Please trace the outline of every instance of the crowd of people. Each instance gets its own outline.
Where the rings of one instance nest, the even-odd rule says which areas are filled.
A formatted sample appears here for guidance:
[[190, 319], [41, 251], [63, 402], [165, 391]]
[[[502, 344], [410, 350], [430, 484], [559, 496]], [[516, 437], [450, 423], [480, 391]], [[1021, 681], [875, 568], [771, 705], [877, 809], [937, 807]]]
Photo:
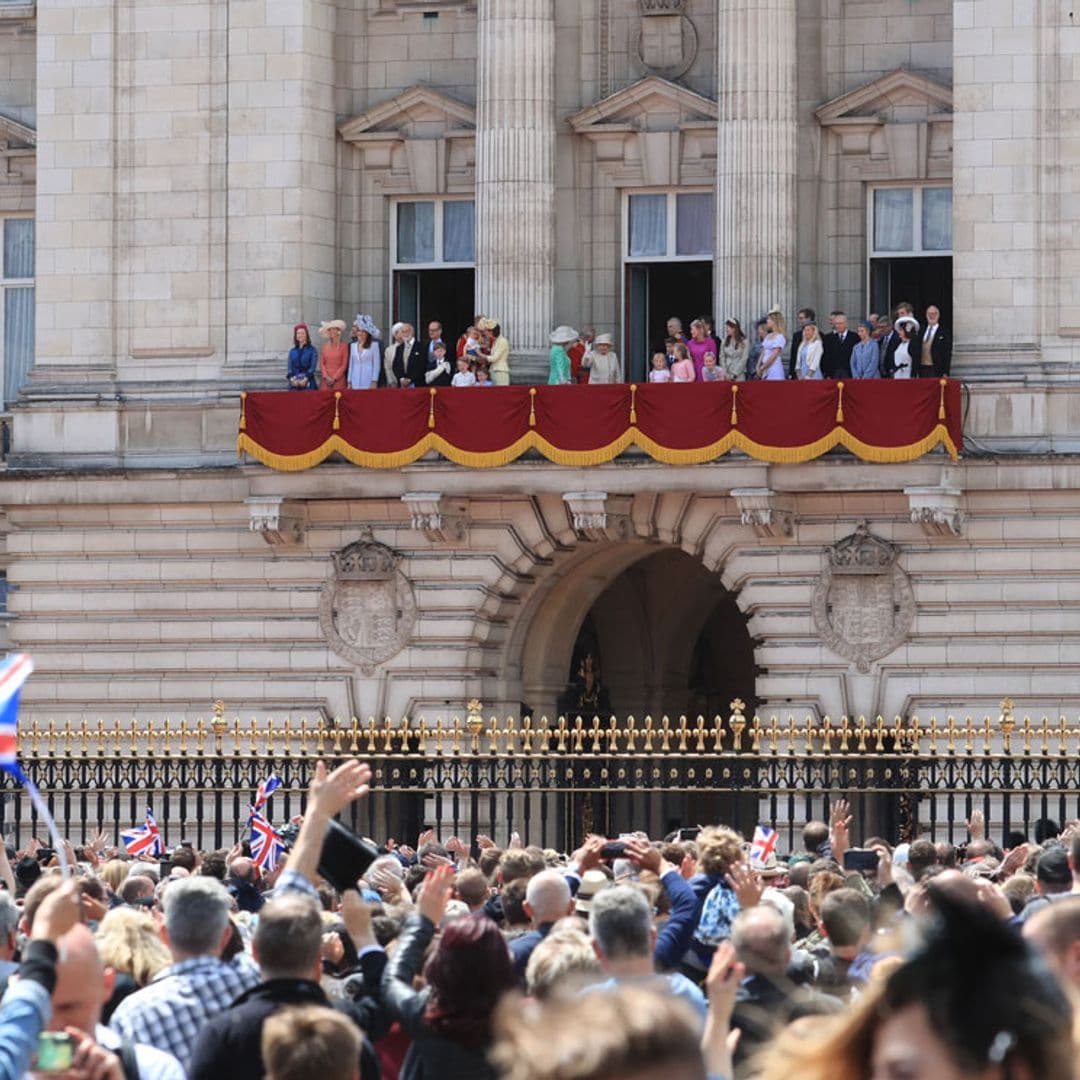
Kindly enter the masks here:
[[0, 1006], [0, 1080], [60, 1072], [70, 1080], [221, 1080], [356, 1080], [661, 1078], [668, 1080], [762, 1077], [768, 1080], [1068, 1080], [1080, 1071], [1073, 1031], [1080, 978], [1080, 823], [1038, 822], [1033, 834], [991, 838], [981, 813], [972, 814], [965, 844], [864, 837], [859, 847], [847, 803], [834, 801], [829, 821], [808, 822], [796, 849], [779, 856], [775, 829], [759, 825], [751, 841], [722, 824], [683, 829], [662, 838], [588, 836], [569, 854], [528, 845], [514, 833], [503, 848], [482, 834], [469, 842], [424, 831], [411, 847], [389, 839], [371, 851], [362, 876], [344, 882], [324, 865], [333, 818], [368, 794], [369, 766], [352, 760], [329, 773], [320, 762], [288, 855], [262, 877], [245, 847], [209, 852], [181, 844], [160, 862], [112, 848], [103, 834], [66, 852], [76, 874], [68, 879], [38, 842], [0, 857], [0, 976], [7, 984]]
[[[790, 337], [784, 313], [775, 307], [760, 319], [749, 336], [736, 318], [726, 319], [722, 337], [716, 336], [710, 316], [692, 319], [687, 337], [680, 317], [668, 319], [664, 349], [651, 355], [647, 381], [661, 383], [796, 379], [939, 378], [951, 373], [952, 337], [940, 321], [940, 309], [930, 304], [921, 325], [910, 303], [900, 302], [890, 318], [872, 314], [852, 328], [843, 310], [829, 313], [829, 329], [823, 333], [813, 308], [801, 308]], [[510, 383], [510, 346], [496, 320], [480, 316], [454, 341], [446, 339], [441, 321], [431, 320], [426, 341], [419, 341], [411, 323], [395, 323], [386, 344], [370, 315], [357, 314], [349, 341], [344, 340], [346, 325], [341, 319], [323, 323], [318, 333], [325, 343], [316, 351], [306, 324], [297, 324], [288, 361], [288, 386], [292, 389], [356, 390], [381, 387], [504, 386]], [[610, 335], [561, 325], [550, 334], [549, 385], [620, 383], [627, 377]]]

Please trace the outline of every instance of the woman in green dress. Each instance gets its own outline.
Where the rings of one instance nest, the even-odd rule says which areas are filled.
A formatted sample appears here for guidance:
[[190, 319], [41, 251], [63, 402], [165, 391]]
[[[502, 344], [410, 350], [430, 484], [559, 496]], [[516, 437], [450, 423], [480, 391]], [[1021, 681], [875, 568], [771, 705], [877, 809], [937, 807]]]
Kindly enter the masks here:
[[557, 328], [550, 336], [551, 343], [549, 385], [566, 385], [571, 383], [571, 362], [566, 347], [576, 341], [578, 337], [577, 330], [564, 325]]

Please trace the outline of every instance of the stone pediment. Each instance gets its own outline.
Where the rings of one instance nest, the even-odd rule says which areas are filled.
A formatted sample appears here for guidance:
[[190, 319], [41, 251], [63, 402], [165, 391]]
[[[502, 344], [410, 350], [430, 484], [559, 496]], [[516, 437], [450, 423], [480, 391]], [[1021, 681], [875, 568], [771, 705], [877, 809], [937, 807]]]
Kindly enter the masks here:
[[576, 133], [587, 135], [622, 130], [673, 130], [715, 127], [718, 115], [717, 102], [657, 76], [648, 76], [569, 116], [567, 121]]
[[926, 77], [904, 69], [899, 69], [863, 85], [820, 106], [815, 114], [823, 127], [841, 126], [878, 125], [891, 121], [951, 119], [953, 107], [953, 92], [951, 88]]
[[32, 128], [7, 117], [0, 115], [0, 144], [13, 149], [30, 148], [36, 148], [36, 131]]
[[368, 141], [386, 137], [409, 138], [426, 138], [441, 137], [451, 132], [474, 133], [476, 124], [476, 109], [428, 86], [415, 85], [389, 100], [341, 124], [338, 130], [343, 139], [350, 142]]

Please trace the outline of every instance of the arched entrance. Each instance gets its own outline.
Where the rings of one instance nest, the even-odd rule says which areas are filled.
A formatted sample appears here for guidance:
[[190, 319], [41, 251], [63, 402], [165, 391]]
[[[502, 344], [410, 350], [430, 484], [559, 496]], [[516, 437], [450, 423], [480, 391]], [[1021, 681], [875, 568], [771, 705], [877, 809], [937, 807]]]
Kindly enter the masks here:
[[[734, 596], [722, 586], [721, 577], [681, 549], [630, 543], [606, 546], [582, 558], [556, 582], [530, 614], [521, 652], [523, 701], [537, 716], [579, 712], [653, 718], [726, 714], [730, 701], [739, 696], [752, 709], [756, 703], [754, 645]], [[588, 657], [603, 689], [598, 695], [583, 671]]]

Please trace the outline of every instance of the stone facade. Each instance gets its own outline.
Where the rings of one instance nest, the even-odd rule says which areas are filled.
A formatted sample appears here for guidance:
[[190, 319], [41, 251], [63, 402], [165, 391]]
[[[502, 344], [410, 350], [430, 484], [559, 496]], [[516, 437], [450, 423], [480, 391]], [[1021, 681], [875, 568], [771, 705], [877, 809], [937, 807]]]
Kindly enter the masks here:
[[[0, 214], [33, 211], [37, 221], [37, 358], [12, 419], [13, 448], [0, 482], [11, 640], [38, 659], [25, 707], [45, 719], [197, 714], [218, 697], [245, 714], [454, 714], [473, 696], [501, 712], [556, 711], [584, 633], [599, 649], [616, 712], [723, 711], [737, 691], [767, 710], [838, 714], [989, 710], [1005, 695], [1033, 711], [1076, 711], [1080, 654], [1080, 395], [1072, 381], [1080, 323], [1076, 93], [1080, 30], [1057, 7], [1013, 0], [464, 0], [45, 0], [0, 11]], [[434, 460], [379, 474], [331, 462], [309, 473], [282, 476], [234, 458], [238, 389], [279, 387], [292, 325], [367, 311], [386, 328], [401, 302], [394, 218], [400, 201], [476, 200], [475, 305], [500, 319], [517, 355], [515, 378], [539, 375], [548, 325], [565, 322], [610, 331], [630, 362], [637, 315], [626, 221], [631, 195], [709, 195], [716, 225], [696, 263], [710, 275], [713, 311], [750, 320], [771, 302], [866, 312], [874, 282], [873, 189], [952, 187], [951, 289], [957, 345], [953, 373], [966, 380], [966, 459], [880, 466], [840, 457], [775, 467], [736, 458], [694, 468], [665, 467], [631, 455], [589, 471], [531, 461], [477, 473]], [[896, 556], [882, 580], [835, 586], [828, 552], [864, 533]], [[340, 556], [360, 542], [390, 549], [395, 571], [380, 584], [340, 578]], [[656, 274], [685, 269], [674, 243]]]

